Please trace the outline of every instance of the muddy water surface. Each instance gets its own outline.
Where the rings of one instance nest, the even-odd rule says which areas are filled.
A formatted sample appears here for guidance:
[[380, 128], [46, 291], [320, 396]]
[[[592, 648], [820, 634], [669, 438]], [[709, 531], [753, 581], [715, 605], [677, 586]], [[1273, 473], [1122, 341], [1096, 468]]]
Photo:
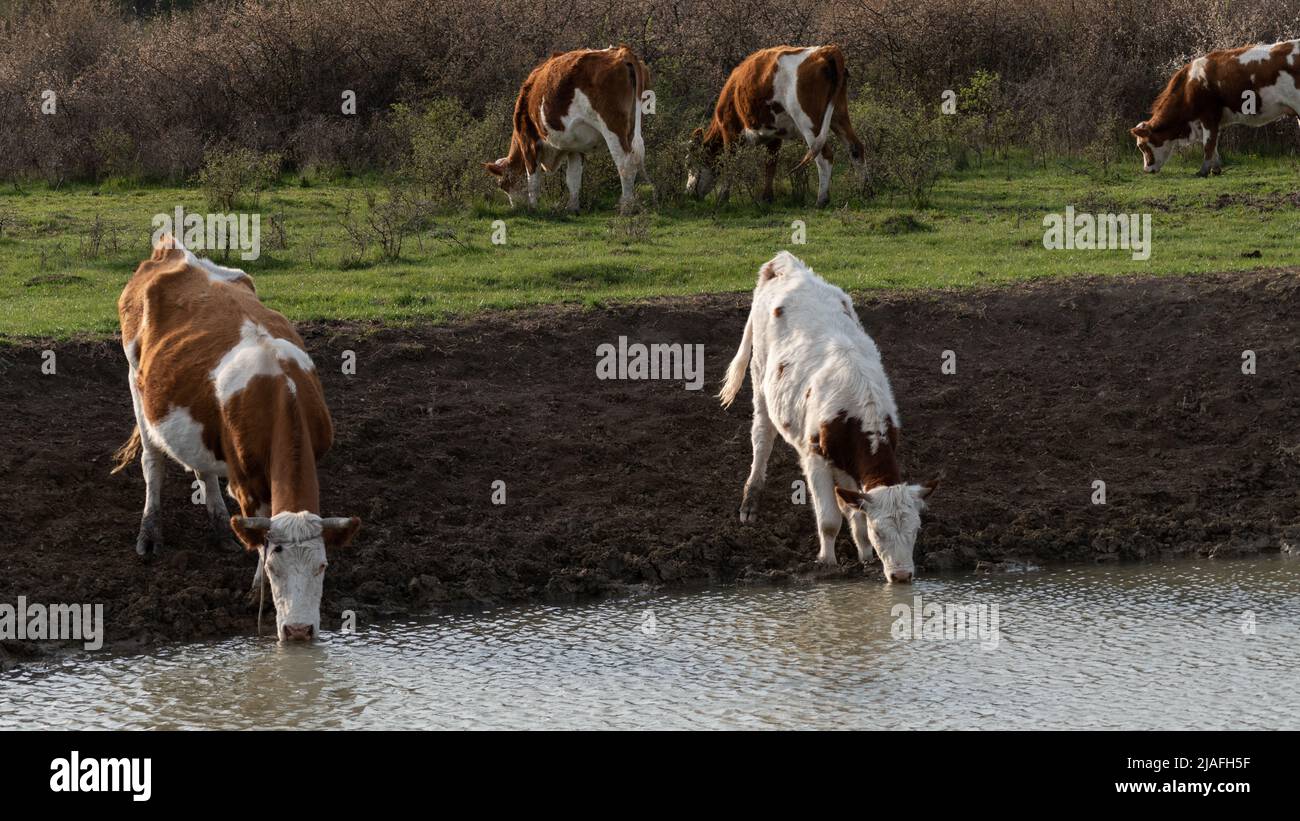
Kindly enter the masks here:
[[[316, 646], [285, 646], [255, 638], [173, 645], [140, 656], [91, 655], [54, 665], [22, 667], [0, 676], [0, 728], [1300, 728], [1295, 685], [1300, 663], [1300, 559], [1275, 555], [1253, 559], [1057, 569], [993, 575], [927, 576], [908, 588], [862, 580], [626, 598], [585, 605], [509, 607], [360, 629], [355, 635], [329, 634]], [[967, 636], [924, 613], [927, 605], [977, 605]], [[918, 604], [923, 606], [919, 621], [903, 608]]]

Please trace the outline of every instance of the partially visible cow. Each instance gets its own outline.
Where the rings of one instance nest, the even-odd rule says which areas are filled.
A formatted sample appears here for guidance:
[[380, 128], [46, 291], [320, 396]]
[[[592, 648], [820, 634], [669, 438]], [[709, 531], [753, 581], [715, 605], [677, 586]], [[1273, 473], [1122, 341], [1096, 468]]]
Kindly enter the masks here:
[[1211, 52], [1182, 67], [1170, 80], [1153, 105], [1151, 117], [1130, 130], [1143, 157], [1143, 171], [1157, 173], [1175, 150], [1198, 142], [1203, 146], [1204, 156], [1198, 176], [1221, 173], [1222, 164], [1218, 151], [1219, 131], [1226, 125], [1241, 124], [1257, 127], [1300, 113], [1300, 40]]
[[903, 483], [896, 459], [900, 423], [897, 408], [875, 344], [866, 333], [845, 292], [823, 280], [790, 253], [783, 252], [761, 267], [741, 345], [731, 363], [720, 398], [725, 407], [735, 401], [749, 367], [753, 384], [752, 463], [740, 510], [741, 522], [755, 521], [771, 449], [778, 433], [798, 452], [818, 522], [820, 542], [819, 562], [836, 565], [835, 541], [846, 515], [861, 562], [867, 563], [873, 547], [881, 559], [887, 581], [910, 582], [914, 572], [913, 550], [923, 508], [938, 481], [919, 485]]
[[499, 179], [499, 187], [506, 192], [513, 206], [526, 200], [530, 207], [536, 206], [545, 173], [565, 165], [569, 197], [568, 209], [578, 211], [584, 155], [603, 144], [609, 151], [622, 181], [621, 209], [634, 204], [634, 185], [639, 171], [644, 171], [645, 148], [642, 133], [642, 96], [650, 85], [649, 69], [629, 47], [622, 45], [601, 50], [585, 49], [552, 55], [530, 73], [520, 89], [513, 116], [513, 134], [508, 155], [483, 166]]
[[[321, 518], [316, 463], [332, 444], [332, 424], [317, 374], [300, 338], [286, 318], [261, 304], [250, 278], [243, 272], [201, 259], [165, 235], [149, 259], [142, 262], [120, 296], [118, 308], [136, 424], [131, 438], [119, 452], [116, 473], [140, 455], [146, 486], [146, 498], [136, 550], [146, 556], [163, 547], [159, 517], [164, 460], [167, 455], [194, 473], [202, 483], [214, 541], [234, 544], [233, 536], [260, 555], [255, 586], [268, 576], [276, 610], [277, 636], [282, 640], [311, 640], [319, 631], [319, 609], [328, 550], [346, 547], [361, 526], [358, 518]], [[227, 476], [230, 494], [240, 505], [242, 516], [229, 517], [218, 478]]]
[[[837, 45], [802, 48], [782, 46], [764, 49], [751, 54], [732, 72], [721, 91], [708, 129], [696, 129], [693, 135], [697, 155], [687, 181], [687, 191], [696, 196], [706, 196], [716, 182], [718, 155], [734, 149], [740, 139], [764, 145], [768, 150], [763, 198], [770, 201], [773, 195], [773, 181], [782, 139], [802, 139], [809, 148], [797, 168], [815, 160], [819, 178], [817, 205], [828, 203], [833, 153], [829, 138], [833, 132], [845, 143], [859, 175], [863, 170], [864, 148], [849, 119], [847, 93], [848, 72], [843, 54]], [[719, 190], [719, 197], [726, 197], [725, 187]]]

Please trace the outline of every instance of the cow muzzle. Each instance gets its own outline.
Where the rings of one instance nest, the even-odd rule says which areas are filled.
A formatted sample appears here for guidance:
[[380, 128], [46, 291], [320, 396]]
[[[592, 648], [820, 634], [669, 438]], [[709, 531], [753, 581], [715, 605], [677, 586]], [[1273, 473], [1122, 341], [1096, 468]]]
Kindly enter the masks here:
[[890, 583], [898, 583], [903, 584], [912, 582], [913, 574], [911, 570], [900, 569], [891, 571], [888, 573], [888, 579]]
[[283, 626], [283, 641], [294, 641], [311, 642], [314, 638], [314, 625], [310, 624], [287, 624]]

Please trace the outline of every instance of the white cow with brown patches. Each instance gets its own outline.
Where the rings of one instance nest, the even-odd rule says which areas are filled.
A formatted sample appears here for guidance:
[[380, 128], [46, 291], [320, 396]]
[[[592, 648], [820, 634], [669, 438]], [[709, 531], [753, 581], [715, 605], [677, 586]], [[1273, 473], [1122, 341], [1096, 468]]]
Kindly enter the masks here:
[[1239, 124], [1255, 127], [1266, 125], [1284, 117], [1296, 117], [1300, 110], [1300, 40], [1216, 51], [1191, 61], [1176, 72], [1154, 103], [1151, 116], [1130, 130], [1142, 155], [1144, 172], [1157, 173], [1176, 149], [1199, 143], [1203, 149], [1203, 162], [1197, 176], [1221, 173], [1222, 162], [1217, 149], [1220, 133], [1224, 126]]
[[642, 132], [642, 96], [650, 85], [649, 69], [629, 47], [622, 45], [601, 50], [585, 49], [555, 54], [532, 70], [521, 87], [513, 115], [513, 131], [509, 154], [483, 166], [493, 175], [514, 206], [526, 201], [530, 208], [536, 206], [545, 174], [564, 165], [570, 197], [568, 209], [577, 212], [585, 154], [604, 146], [608, 150], [619, 174], [622, 188], [620, 209], [634, 205], [634, 187], [638, 172], [644, 172], [645, 147]]
[[[277, 635], [283, 640], [309, 640], [319, 633], [319, 609], [328, 551], [346, 546], [360, 527], [359, 518], [321, 518], [316, 463], [332, 444], [332, 424], [314, 366], [293, 326], [280, 314], [262, 305], [247, 274], [200, 259], [166, 235], [124, 288], [118, 307], [137, 427], [118, 455], [117, 473], [139, 454], [146, 484], [146, 497], [136, 551], [144, 557], [163, 547], [159, 516], [165, 456], [174, 459], [203, 481], [214, 542], [239, 542], [260, 556], [255, 584], [268, 577], [276, 610]], [[243, 515], [229, 517], [218, 482], [224, 476]]]
[[741, 345], [730, 365], [720, 399], [728, 407], [740, 392], [748, 365], [753, 384], [752, 464], [740, 510], [741, 522], [755, 521], [771, 449], [778, 433], [798, 452], [819, 525], [820, 563], [836, 565], [835, 540], [847, 515], [860, 560], [866, 564], [873, 548], [882, 561], [887, 581], [909, 582], [914, 574], [913, 549], [925, 502], [938, 483], [904, 484], [894, 455], [898, 444], [899, 416], [878, 349], [861, 324], [846, 293], [822, 279], [789, 252], [783, 252], [761, 267]]

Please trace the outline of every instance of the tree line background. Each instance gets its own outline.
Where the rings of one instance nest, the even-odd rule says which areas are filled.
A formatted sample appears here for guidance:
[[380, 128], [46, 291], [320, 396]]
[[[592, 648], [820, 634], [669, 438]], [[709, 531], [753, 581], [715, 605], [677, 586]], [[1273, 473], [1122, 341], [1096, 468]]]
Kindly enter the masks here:
[[[216, 156], [240, 155], [279, 171], [343, 174], [405, 172], [424, 182], [430, 196], [455, 199], [489, 184], [477, 163], [505, 153], [511, 107], [522, 77], [551, 51], [627, 43], [652, 67], [659, 111], [646, 122], [651, 164], [684, 162], [690, 128], [703, 124], [727, 73], [752, 50], [776, 44], [840, 44], [848, 58], [855, 118], [874, 156], [887, 162], [919, 149], [962, 165], [1021, 148], [1035, 156], [1080, 156], [1118, 148], [1174, 69], [1208, 50], [1300, 36], [1300, 0], [826, 0], [514, 0], [196, 0], [192, 2], [83, 0], [0, 1], [0, 179], [7, 181], [194, 180]], [[1236, 129], [1229, 146], [1291, 152], [1297, 127], [1290, 121], [1259, 130]], [[959, 91], [960, 129], [935, 117], [944, 90]], [[42, 92], [57, 94], [58, 115], [41, 114]], [[356, 92], [357, 114], [341, 113], [343, 90]]]

